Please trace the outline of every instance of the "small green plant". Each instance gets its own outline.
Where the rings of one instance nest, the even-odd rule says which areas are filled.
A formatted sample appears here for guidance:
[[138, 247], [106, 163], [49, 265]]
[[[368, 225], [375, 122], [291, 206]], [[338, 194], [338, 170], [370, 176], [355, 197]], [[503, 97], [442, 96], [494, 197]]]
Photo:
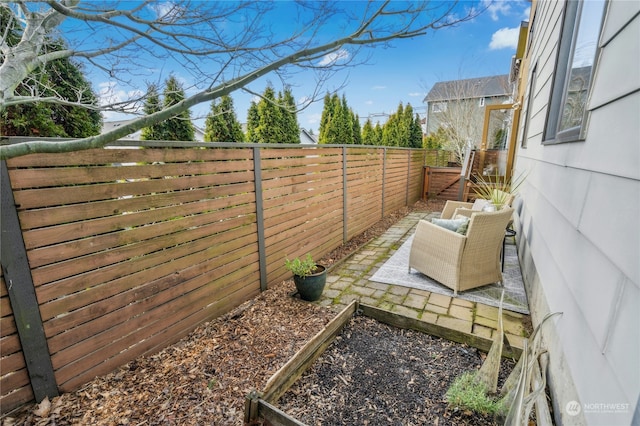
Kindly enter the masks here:
[[476, 183], [475, 193], [480, 198], [488, 200], [493, 204], [501, 206], [507, 203], [510, 197], [516, 194], [519, 187], [524, 181], [526, 177], [525, 175], [521, 174], [514, 179], [508, 179], [504, 176], [499, 175], [497, 168], [496, 170], [495, 176], [485, 176], [474, 174], [474, 176]]
[[446, 399], [450, 407], [456, 407], [473, 411], [481, 414], [498, 415], [504, 415], [508, 409], [502, 401], [488, 395], [486, 387], [481, 381], [476, 380], [475, 373], [467, 372], [456, 378], [447, 391], [446, 395]]
[[304, 259], [296, 258], [292, 260], [286, 258], [285, 263], [285, 267], [295, 275], [302, 277], [308, 276], [316, 272], [317, 265], [310, 254], [308, 253]]

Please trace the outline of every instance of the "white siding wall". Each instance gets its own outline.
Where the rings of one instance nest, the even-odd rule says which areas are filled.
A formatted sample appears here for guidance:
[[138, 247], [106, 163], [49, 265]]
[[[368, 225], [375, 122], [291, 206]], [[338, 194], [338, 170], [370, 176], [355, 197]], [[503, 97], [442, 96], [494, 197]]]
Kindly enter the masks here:
[[[520, 254], [536, 325], [546, 312], [564, 312], [550, 327], [545, 327], [545, 342], [550, 351], [552, 363], [550, 376], [557, 419], [565, 424], [627, 425], [632, 423], [640, 391], [640, 1], [612, 0], [609, 5], [600, 44], [602, 48], [589, 105], [591, 111], [586, 141], [542, 146], [542, 137], [553, 80], [564, 6], [564, 1], [538, 1], [529, 57], [529, 71], [537, 61], [537, 78], [534, 96], [530, 112], [523, 111], [523, 117], [529, 116], [527, 148], [520, 148], [517, 155], [517, 172], [527, 171], [528, 175], [517, 203]], [[569, 416], [564, 408], [572, 399], [583, 405], [579, 416]], [[622, 404], [614, 408], [598, 404]]]

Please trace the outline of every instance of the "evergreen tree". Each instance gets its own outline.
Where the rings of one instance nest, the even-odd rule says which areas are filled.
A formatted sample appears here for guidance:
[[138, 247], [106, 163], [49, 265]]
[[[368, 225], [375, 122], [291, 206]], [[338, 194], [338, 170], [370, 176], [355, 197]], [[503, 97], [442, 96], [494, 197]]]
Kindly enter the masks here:
[[[190, 112], [188, 109], [183, 112], [165, 121], [164, 128], [163, 140], [182, 141], [191, 141], [195, 140], [195, 130], [190, 118]], [[175, 76], [171, 75], [167, 80], [165, 84], [163, 104], [165, 108], [169, 107], [178, 103], [185, 99], [185, 92]]]
[[282, 109], [276, 105], [276, 101], [274, 89], [270, 86], [267, 86], [257, 107], [259, 119], [259, 124], [254, 130], [253, 135], [256, 141], [262, 143], [280, 143], [282, 140]]
[[[147, 89], [147, 94], [143, 108], [144, 115], [150, 115], [161, 110], [160, 98], [156, 84], [150, 84]], [[164, 133], [163, 125], [164, 127], [164, 121], [151, 126], [142, 128], [141, 133], [141, 140], [161, 140]]]
[[249, 142], [257, 142], [255, 133], [255, 129], [259, 126], [259, 116], [258, 107], [257, 103], [252, 100], [249, 107], [247, 115], [247, 127], [246, 140]]
[[415, 148], [421, 148], [423, 143], [423, 135], [420, 117], [416, 112], [415, 117], [412, 123], [410, 134], [410, 147]]
[[287, 87], [284, 92], [284, 96], [279, 93], [278, 102], [282, 106], [282, 143], [292, 143], [290, 144], [300, 143], [300, 128], [297, 120], [296, 107], [295, 101], [290, 88]]
[[[102, 126], [102, 116], [98, 111], [84, 107], [41, 102], [8, 106], [0, 116], [0, 134], [7, 136], [37, 136], [81, 138], [99, 134]], [[74, 102], [97, 106], [98, 102], [97, 97], [83, 74], [81, 65], [67, 58], [53, 60], [32, 72], [31, 79], [38, 81], [34, 84], [40, 87], [41, 97], [52, 96], [56, 93], [61, 97]], [[9, 46], [15, 46], [20, 40], [22, 31], [10, 9], [5, 7], [0, 7], [0, 31], [5, 37], [5, 43]], [[48, 40], [42, 48], [52, 52], [67, 49], [63, 40]], [[33, 82], [25, 81], [18, 86], [17, 93], [23, 96], [31, 96]]]
[[376, 140], [376, 136], [375, 131], [370, 119], [368, 118], [364, 125], [362, 129], [362, 144], [367, 145], [377, 145]]
[[441, 149], [448, 144], [447, 131], [441, 126], [434, 132], [430, 133], [425, 137], [423, 147], [427, 149], [433, 149], [437, 150]]
[[324, 102], [323, 109], [320, 122], [318, 140], [320, 144], [328, 143], [327, 135], [329, 128], [329, 124], [334, 113], [333, 108], [333, 101], [331, 96], [327, 93], [324, 98]]
[[[77, 64], [68, 59], [60, 59], [52, 63], [48, 73], [50, 82], [57, 92], [65, 98], [77, 100], [80, 93], [79, 103], [98, 106], [98, 97], [93, 91], [90, 84], [83, 75], [81, 64]], [[102, 126], [102, 116], [99, 111], [78, 106], [58, 105], [51, 106], [52, 112], [51, 117], [53, 121], [60, 124], [64, 130], [66, 137], [83, 138], [99, 134]], [[64, 44], [60, 42], [54, 50], [60, 50], [65, 48]]]
[[244, 136], [240, 124], [237, 120], [232, 98], [228, 95], [224, 95], [221, 99], [219, 104], [215, 99], [211, 104], [211, 109], [205, 120], [205, 129], [204, 140], [207, 142], [244, 142]]
[[375, 127], [374, 128], [375, 137], [376, 145], [382, 145], [383, 143], [383, 129], [379, 122], [377, 122]]
[[353, 110], [352, 112], [353, 124], [353, 143], [357, 145], [361, 145], [362, 143], [362, 136], [359, 117], [357, 114], [353, 114]]
[[414, 119], [413, 109], [409, 103], [405, 108], [400, 102], [396, 112], [390, 115], [382, 130], [382, 135], [381, 144], [387, 146], [412, 147], [417, 148], [422, 146], [422, 133], [419, 116], [416, 114]]
[[338, 132], [337, 143], [342, 144], [353, 144], [354, 139], [353, 136], [353, 126], [352, 113], [348, 106], [345, 95], [343, 94], [340, 104], [339, 110], [337, 115], [338, 119], [337, 126]]
[[402, 106], [402, 102], [398, 108], [399, 124], [397, 146], [406, 147], [411, 147], [411, 130], [413, 123], [413, 110], [411, 105], [409, 103], [403, 110]]
[[359, 119], [348, 105], [345, 94], [341, 98], [335, 93], [332, 97], [325, 96], [325, 103], [321, 120], [319, 143], [340, 144], [348, 144], [361, 143], [361, 133]]
[[400, 104], [396, 113], [391, 114], [388, 119], [383, 128], [382, 135], [382, 145], [387, 146], [401, 146], [400, 143], [402, 131], [402, 124], [401, 119], [403, 115], [403, 109], [402, 104]]

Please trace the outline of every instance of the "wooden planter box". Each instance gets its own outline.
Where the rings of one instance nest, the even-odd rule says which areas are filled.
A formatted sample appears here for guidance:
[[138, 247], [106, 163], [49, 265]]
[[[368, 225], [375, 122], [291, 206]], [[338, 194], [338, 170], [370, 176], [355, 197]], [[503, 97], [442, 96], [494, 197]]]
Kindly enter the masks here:
[[[335, 339], [342, 329], [356, 313], [367, 316], [383, 323], [400, 328], [417, 330], [435, 336], [466, 344], [487, 352], [491, 346], [492, 340], [480, 337], [472, 336], [420, 320], [404, 316], [353, 301], [333, 319], [286, 363], [283, 367], [270, 378], [262, 392], [254, 390], [246, 396], [244, 419], [245, 425], [253, 425], [260, 424], [278, 426], [307, 426], [278, 408], [274, 404], [322, 353]], [[518, 359], [521, 352], [518, 348], [505, 348], [503, 356]]]

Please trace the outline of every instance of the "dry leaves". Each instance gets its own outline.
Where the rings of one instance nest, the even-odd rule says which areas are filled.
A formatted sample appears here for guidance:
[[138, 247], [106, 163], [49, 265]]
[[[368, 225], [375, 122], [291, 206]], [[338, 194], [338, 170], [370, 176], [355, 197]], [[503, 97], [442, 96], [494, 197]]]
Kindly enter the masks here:
[[[480, 352], [474, 348], [415, 331], [395, 328], [366, 317], [354, 317], [334, 342], [277, 402], [278, 407], [308, 425], [470, 425], [485, 426], [502, 424], [501, 419], [494, 419], [489, 415], [480, 415], [471, 411], [450, 409], [445, 399], [445, 394], [451, 382], [461, 373], [478, 369], [481, 363]], [[503, 382], [514, 366], [514, 362], [503, 359], [500, 377]]]
[[[242, 425], [245, 396], [253, 389], [262, 389], [270, 377], [336, 314], [333, 310], [298, 300], [290, 296], [294, 291], [293, 281], [287, 281], [263, 293], [225, 315], [199, 327], [184, 339], [154, 355], [134, 360], [108, 375], [96, 378], [77, 391], [29, 406], [2, 419], [2, 425], [189, 425], [193, 424]], [[378, 236], [412, 209], [403, 209], [394, 213], [318, 261], [328, 267], [352, 253], [372, 238]], [[412, 210], [425, 210], [434, 207], [418, 201]], [[340, 381], [353, 380], [345, 375]]]
[[242, 425], [245, 395], [254, 389], [262, 389], [272, 375], [335, 315], [334, 311], [301, 301], [289, 296], [295, 291], [292, 282], [287, 281], [247, 302], [226, 315], [199, 327], [186, 338], [154, 355], [137, 359], [106, 376], [97, 378], [79, 390], [36, 405], [21, 416], [5, 420], [3, 424], [65, 425], [70, 424], [125, 425], [131, 424], [162, 425], [178, 424], [182, 425], [197, 424]]

